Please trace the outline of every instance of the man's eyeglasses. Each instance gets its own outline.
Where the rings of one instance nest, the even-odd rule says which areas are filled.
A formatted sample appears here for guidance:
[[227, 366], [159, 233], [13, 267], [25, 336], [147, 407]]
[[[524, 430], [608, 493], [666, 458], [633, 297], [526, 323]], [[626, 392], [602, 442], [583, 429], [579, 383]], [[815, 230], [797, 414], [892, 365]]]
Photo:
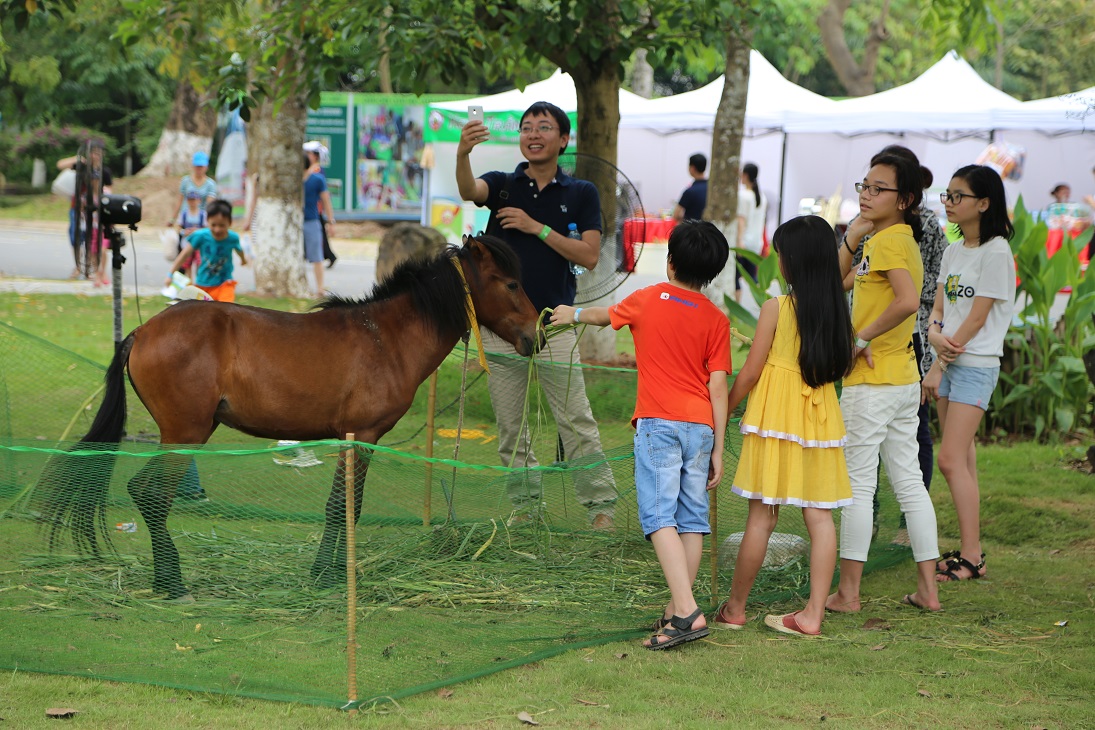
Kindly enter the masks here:
[[898, 189], [882, 187], [875, 185], [870, 185], [863, 183], [855, 183], [855, 189], [857, 193], [862, 193], [866, 191], [870, 197], [877, 197], [881, 192], [886, 191], [899, 192]]
[[529, 135], [535, 132], [542, 134], [547, 134], [555, 130], [557, 127], [547, 124], [541, 124], [535, 126], [529, 125], [525, 125], [520, 128], [520, 133], [523, 135]]
[[981, 199], [981, 196], [976, 196], [968, 193], [956, 192], [942, 192], [940, 195], [940, 201], [945, 204], [950, 202], [956, 205], [960, 204], [964, 198]]

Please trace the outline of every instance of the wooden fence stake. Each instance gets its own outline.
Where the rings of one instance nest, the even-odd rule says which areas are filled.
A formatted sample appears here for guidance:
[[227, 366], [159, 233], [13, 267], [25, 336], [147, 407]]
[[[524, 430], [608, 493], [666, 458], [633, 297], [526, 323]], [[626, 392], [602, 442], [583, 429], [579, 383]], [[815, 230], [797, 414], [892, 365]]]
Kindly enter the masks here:
[[[346, 554], [347, 602], [347, 649], [348, 695], [349, 703], [357, 703], [356, 653], [357, 649], [356, 632], [356, 582], [355, 491], [355, 433], [348, 433], [345, 440], [351, 444], [345, 453], [344, 460], [346, 515], [346, 533], [345, 538]], [[356, 714], [356, 708], [352, 708], [349, 714]]]

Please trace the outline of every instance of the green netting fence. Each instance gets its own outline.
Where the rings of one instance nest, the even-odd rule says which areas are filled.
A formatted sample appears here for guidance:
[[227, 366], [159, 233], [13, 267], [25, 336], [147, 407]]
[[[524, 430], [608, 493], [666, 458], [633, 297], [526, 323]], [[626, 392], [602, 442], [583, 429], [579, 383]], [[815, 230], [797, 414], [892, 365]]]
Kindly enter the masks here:
[[[153, 593], [150, 536], [126, 488], [130, 478], [160, 451], [156, 425], [130, 390], [127, 435], [117, 451], [105, 516], [114, 549], [95, 559], [65, 543], [50, 549], [33, 488], [50, 458], [84, 459], [89, 474], [103, 459], [65, 453], [86, 431], [102, 397], [103, 366], [8, 326], [0, 327], [0, 668], [67, 674], [340, 707], [400, 697], [549, 657], [576, 647], [638, 639], [669, 598], [663, 575], [636, 519], [630, 416], [634, 404], [635, 372], [624, 369], [582, 367], [581, 372], [601, 434], [604, 456], [550, 462], [557, 453], [557, 429], [534, 386], [529, 409], [534, 445], [543, 462], [534, 472], [500, 467], [495, 422], [484, 375], [469, 358], [459, 460], [453, 462], [464, 360], [461, 346], [438, 371], [436, 398], [424, 383], [409, 413], [370, 453], [353, 562], [357, 586], [348, 601], [346, 586], [318, 587], [310, 572], [324, 526], [324, 510], [345, 441], [323, 441], [289, 445], [248, 437], [222, 426], [204, 448], [171, 447], [171, 453], [191, 454], [196, 468], [183, 477], [168, 523], [194, 603], [170, 602]], [[785, 509], [752, 599], [757, 603], [785, 600], [805, 592], [807, 539], [797, 510]], [[586, 509], [575, 500], [574, 479], [582, 470], [610, 469], [619, 493], [613, 530], [592, 530]], [[718, 546], [745, 527], [746, 501], [729, 492], [741, 438], [733, 424], [727, 433], [724, 488], [717, 492]], [[889, 546], [899, 517], [890, 490], [880, 489], [879, 533], [868, 570], [906, 558], [908, 549]], [[723, 596], [729, 589], [734, 553], [724, 548], [700, 573], [696, 597], [713, 605], [712, 579]], [[532, 519], [516, 520], [506, 484], [530, 477], [543, 483], [542, 504]], [[356, 680], [348, 678], [348, 602], [357, 621]], [[426, 426], [432, 399], [434, 427]], [[425, 458], [432, 437], [434, 459]]]

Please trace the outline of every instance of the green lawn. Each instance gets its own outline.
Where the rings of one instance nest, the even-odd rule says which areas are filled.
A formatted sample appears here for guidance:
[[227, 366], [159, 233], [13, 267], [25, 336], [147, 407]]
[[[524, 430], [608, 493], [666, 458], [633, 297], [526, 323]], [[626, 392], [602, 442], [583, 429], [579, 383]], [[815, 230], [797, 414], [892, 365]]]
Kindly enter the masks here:
[[[517, 713], [526, 712], [546, 727], [662, 728], [828, 726], [875, 728], [1094, 727], [1095, 563], [1095, 477], [1067, 467], [1082, 448], [1023, 443], [979, 448], [987, 579], [942, 587], [943, 614], [923, 614], [898, 603], [914, 586], [911, 561], [871, 573], [864, 580], [864, 611], [828, 618], [821, 641], [783, 638], [753, 620], [743, 632], [717, 632], [705, 641], [672, 652], [646, 652], [630, 637], [377, 706], [353, 718], [322, 707], [263, 701], [171, 688], [14, 671], [0, 675], [0, 719], [9, 727], [53, 727], [44, 710], [66, 706], [80, 711], [71, 725], [89, 728], [308, 728], [318, 726], [517, 727]], [[22, 582], [9, 580], [27, 565], [0, 568], [0, 632], [40, 633], [61, 607], [91, 624], [89, 632], [51, 637], [48, 647], [77, 672], [82, 651], [92, 645], [111, 646], [119, 659], [113, 676], [130, 676], [151, 659], [145, 644], [114, 643], [119, 617], [136, 616], [176, 645], [168, 653], [182, 666], [201, 663], [205, 672], [224, 667], [224, 688], [266, 680], [275, 687], [298, 677], [302, 688], [340, 697], [338, 681], [326, 682], [315, 653], [331, 648], [323, 627], [336, 624], [337, 596], [311, 595], [295, 584], [314, 551], [315, 529], [304, 521], [283, 523], [287, 541], [302, 545], [271, 563], [248, 519], [216, 522], [235, 549], [222, 549], [209, 541], [207, 522], [199, 510], [181, 514], [179, 525], [186, 531], [187, 577], [207, 588], [197, 607], [157, 607], [141, 596], [147, 581], [144, 535], [117, 535], [122, 550], [132, 555], [117, 572], [52, 562]], [[435, 601], [454, 586], [415, 587], [407, 577], [364, 586], [379, 607], [394, 594], [407, 605], [395, 612], [363, 604], [359, 654], [364, 684], [370, 663], [427, 658], [433, 652], [480, 651], [473, 636], [505, 635], [520, 618], [515, 606], [490, 609], [502, 624], [452, 625], [444, 646], [418, 646], [416, 626], [448, 619]], [[101, 364], [109, 355], [109, 304], [102, 298], [0, 295], [0, 320], [68, 346]], [[634, 579], [580, 560], [560, 566], [549, 589], [532, 580], [492, 586], [489, 565], [462, 592], [484, 597], [504, 591], [531, 605], [540, 589], [559, 604], [574, 600], [564, 619], [595, 635], [608, 607], [582, 604], [582, 595], [602, 595], [589, 584]], [[269, 613], [241, 618], [232, 608], [232, 586], [213, 586], [214, 576], [202, 569], [216, 560], [258, 564]], [[933, 489], [944, 551], [958, 545], [953, 506], [940, 474]], [[656, 574], [641, 605], [619, 608], [629, 621], [665, 597]], [[624, 571], [651, 549], [639, 539], [608, 564]], [[263, 634], [264, 643], [248, 647], [251, 675], [235, 667], [232, 648]], [[801, 606], [800, 599], [752, 607], [751, 617]], [[740, 511], [722, 511], [720, 535], [741, 529]], [[241, 476], [222, 488], [243, 500], [255, 487]], [[802, 533], [797, 512], [786, 509], [778, 530]], [[372, 474], [381, 483], [405, 481], [396, 465]], [[17, 538], [14, 521], [0, 521], [0, 547]], [[103, 595], [123, 594], [123, 582], [132, 598], [104, 608]], [[257, 463], [246, 471], [274, 479], [278, 470]], [[119, 585], [106, 593], [86, 590], [94, 580]], [[519, 549], [499, 536], [490, 550]], [[470, 544], [486, 544], [487, 532], [479, 532]], [[362, 540], [380, 540], [371, 530], [361, 530]], [[63, 594], [84, 609], [52, 599]], [[366, 561], [382, 554], [365, 546]], [[609, 375], [602, 388], [618, 386]]]
[[23, 220], [56, 221], [68, 221], [70, 201], [64, 197], [47, 193], [35, 195], [9, 196], [0, 195], [0, 218]]

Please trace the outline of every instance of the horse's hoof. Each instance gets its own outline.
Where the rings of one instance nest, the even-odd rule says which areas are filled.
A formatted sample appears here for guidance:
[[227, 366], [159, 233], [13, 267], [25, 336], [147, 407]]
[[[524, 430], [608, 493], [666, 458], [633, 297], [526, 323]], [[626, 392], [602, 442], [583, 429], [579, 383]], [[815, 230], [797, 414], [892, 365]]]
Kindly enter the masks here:
[[168, 602], [180, 604], [192, 604], [196, 602], [193, 596], [189, 593], [185, 593], [177, 597], [168, 599], [167, 598]]

